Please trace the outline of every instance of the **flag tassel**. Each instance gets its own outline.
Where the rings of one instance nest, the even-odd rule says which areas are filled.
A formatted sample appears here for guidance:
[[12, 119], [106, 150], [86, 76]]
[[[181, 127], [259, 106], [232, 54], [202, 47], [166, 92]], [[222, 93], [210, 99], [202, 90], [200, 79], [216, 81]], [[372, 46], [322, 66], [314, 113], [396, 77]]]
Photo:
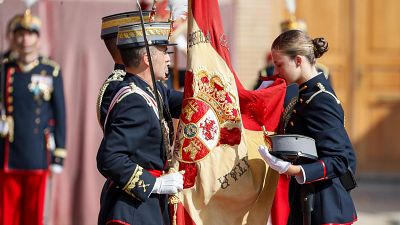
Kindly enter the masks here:
[[169, 204], [172, 205], [173, 205], [173, 209], [171, 213], [172, 213], [172, 225], [177, 225], [177, 212], [179, 200], [179, 198], [178, 194], [174, 194], [174, 195], [169, 196]]

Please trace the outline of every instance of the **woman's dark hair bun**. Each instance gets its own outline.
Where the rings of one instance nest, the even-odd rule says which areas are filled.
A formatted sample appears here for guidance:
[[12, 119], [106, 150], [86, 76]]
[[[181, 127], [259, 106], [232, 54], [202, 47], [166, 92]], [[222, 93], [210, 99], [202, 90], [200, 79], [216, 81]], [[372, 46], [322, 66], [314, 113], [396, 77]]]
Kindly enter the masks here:
[[315, 58], [320, 58], [324, 53], [328, 51], [328, 42], [323, 38], [316, 38], [312, 40], [314, 47], [314, 52]]

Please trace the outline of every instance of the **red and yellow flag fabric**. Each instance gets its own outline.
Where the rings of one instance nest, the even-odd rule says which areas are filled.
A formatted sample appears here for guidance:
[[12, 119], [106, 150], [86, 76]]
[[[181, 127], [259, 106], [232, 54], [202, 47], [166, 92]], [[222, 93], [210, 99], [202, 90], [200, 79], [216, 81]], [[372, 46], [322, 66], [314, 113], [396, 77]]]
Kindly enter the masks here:
[[184, 179], [184, 190], [178, 196], [178, 204], [171, 207], [172, 211], [173, 224], [184, 225], [216, 225], [225, 224], [234, 225], [238, 224], [265, 225], [269, 215], [279, 175], [268, 167], [258, 154], [258, 145], [264, 144], [263, 125], [267, 132], [273, 132], [277, 130], [280, 117], [283, 110], [283, 103], [286, 87], [284, 80], [276, 79], [272, 85], [265, 89], [254, 91], [245, 90], [235, 74], [230, 61], [228, 45], [223, 29], [217, 0], [189, 0], [188, 35], [188, 60], [184, 91], [184, 98], [174, 150], [175, 169], [185, 170]]

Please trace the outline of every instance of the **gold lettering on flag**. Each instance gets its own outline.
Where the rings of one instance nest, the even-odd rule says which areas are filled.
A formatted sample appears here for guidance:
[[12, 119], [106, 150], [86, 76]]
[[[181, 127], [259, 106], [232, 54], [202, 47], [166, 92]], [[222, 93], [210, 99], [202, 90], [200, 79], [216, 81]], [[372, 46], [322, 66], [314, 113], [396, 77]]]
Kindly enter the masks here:
[[200, 43], [211, 43], [211, 38], [209, 33], [207, 31], [207, 33], [205, 36], [201, 30], [196, 30], [188, 35], [188, 47], [191, 47]]
[[217, 179], [220, 184], [222, 189], [225, 189], [229, 187], [231, 183], [238, 181], [240, 177], [246, 173], [249, 167], [248, 161], [247, 157], [245, 157], [240, 160], [230, 172], [224, 175], [224, 176]]

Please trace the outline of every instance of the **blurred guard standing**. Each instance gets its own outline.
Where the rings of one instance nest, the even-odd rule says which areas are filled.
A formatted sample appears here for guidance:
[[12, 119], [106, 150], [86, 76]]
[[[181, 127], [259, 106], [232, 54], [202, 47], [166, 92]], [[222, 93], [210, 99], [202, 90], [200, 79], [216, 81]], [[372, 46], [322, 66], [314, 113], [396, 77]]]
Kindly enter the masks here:
[[[105, 119], [104, 136], [97, 154], [97, 166], [99, 171], [107, 180], [103, 188], [100, 201], [99, 225], [122, 224], [136, 224], [157, 225], [170, 223], [168, 205], [168, 194], [174, 194], [183, 189], [183, 176], [178, 172], [165, 174], [168, 152], [165, 152], [163, 147], [164, 143], [163, 139], [162, 126], [171, 134], [173, 130], [171, 117], [178, 118], [181, 110], [183, 94], [165, 87], [162, 83], [157, 81], [155, 91], [150, 71], [149, 56], [146, 50], [141, 24], [123, 26], [119, 28], [117, 44], [125, 66], [126, 74], [124, 79], [117, 88], [118, 91], [113, 98]], [[145, 28], [154, 70], [155, 80], [164, 81], [168, 78], [168, 67], [171, 61], [167, 51], [171, 29], [170, 23], [145, 23]], [[159, 110], [156, 103], [156, 95], [160, 96], [163, 114], [168, 123], [160, 122]]]
[[[130, 12], [126, 12], [117, 14], [110, 15], [102, 18], [101, 36], [107, 48], [113, 59], [114, 63], [114, 69], [107, 79], [103, 84], [101, 88], [98, 96], [96, 108], [97, 116], [99, 123], [102, 128], [104, 127], [104, 121], [115, 90], [118, 85], [123, 79], [125, 75], [125, 68], [119, 51], [116, 44], [117, 40], [118, 26], [124, 25], [132, 23], [136, 23], [140, 22], [139, 11], [134, 11]], [[154, 11], [143, 11], [143, 17], [145, 22], [151, 21], [154, 15]]]
[[23, 15], [18, 17], [11, 25], [14, 40], [18, 54], [17, 58], [4, 64], [5, 74], [5, 86], [4, 91], [6, 112], [9, 131], [3, 135], [0, 141], [0, 162], [1, 166], [0, 175], [0, 219], [2, 225], [38, 225], [43, 224], [43, 214], [46, 178], [50, 170], [57, 173], [63, 170], [63, 161], [66, 155], [65, 146], [65, 109], [63, 83], [59, 65], [50, 59], [39, 56], [40, 21], [38, 17], [31, 15], [29, 9]]

